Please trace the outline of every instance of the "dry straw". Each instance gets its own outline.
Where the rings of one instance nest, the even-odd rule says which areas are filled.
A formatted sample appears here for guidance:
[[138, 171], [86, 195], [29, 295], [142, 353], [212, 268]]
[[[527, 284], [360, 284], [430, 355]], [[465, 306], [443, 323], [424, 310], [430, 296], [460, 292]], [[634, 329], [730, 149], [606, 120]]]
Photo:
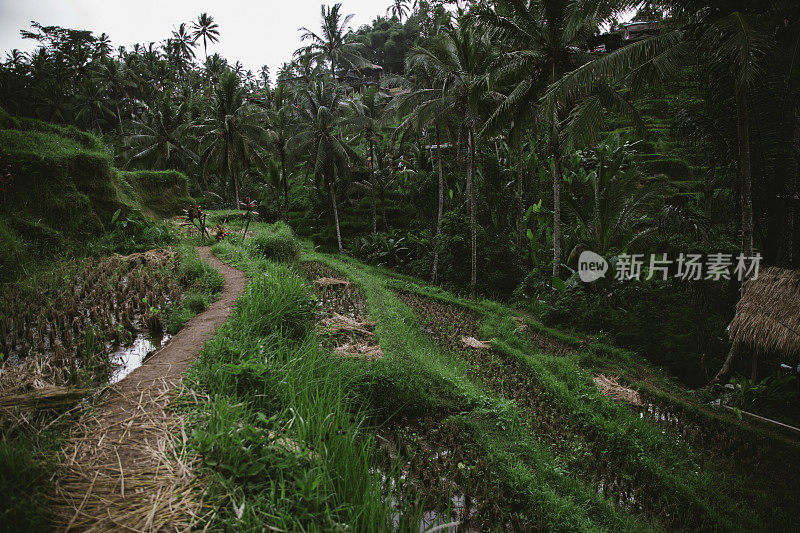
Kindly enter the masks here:
[[729, 333], [732, 343], [749, 347], [764, 352], [776, 351], [787, 354], [800, 355], [800, 270], [791, 270], [774, 267], [768, 267], [761, 271], [758, 278], [747, 281], [744, 287], [743, 295], [736, 307], [736, 314], [731, 324]]
[[633, 405], [640, 406], [644, 405], [641, 395], [637, 391], [622, 385], [614, 377], [606, 376], [601, 374], [594, 377], [593, 379], [600, 392], [614, 400], [618, 401], [622, 401]]
[[[182, 429], [184, 420], [168, 407], [175, 393], [175, 384], [162, 379], [157, 387], [113, 387], [108, 389], [98, 405], [86, 413], [71, 432], [61, 452], [60, 464], [54, 476], [55, 488], [52, 498], [52, 510], [56, 527], [59, 531], [187, 531], [193, 528], [207, 511], [202, 502], [202, 488], [194, 475], [195, 458], [186, 452], [186, 436]], [[183, 435], [183, 442], [176, 441], [176, 435]]]

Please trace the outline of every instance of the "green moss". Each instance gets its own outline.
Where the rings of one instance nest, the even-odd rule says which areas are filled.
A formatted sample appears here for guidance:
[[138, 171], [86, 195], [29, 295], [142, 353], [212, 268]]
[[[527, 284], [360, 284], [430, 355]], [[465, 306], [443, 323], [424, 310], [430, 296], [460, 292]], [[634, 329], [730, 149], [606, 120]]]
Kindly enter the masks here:
[[[14, 117], [0, 110], [0, 164], [7, 165], [13, 180], [6, 192], [0, 194], [0, 273], [0, 279], [12, 279], [28, 264], [41, 263], [54, 255], [56, 249], [59, 256], [85, 253], [86, 246], [95, 241], [105, 239], [114, 228], [112, 219], [119, 210], [123, 218], [140, 211], [152, 216], [168, 216], [179, 213], [189, 200], [186, 177], [176, 172], [119, 172], [113, 168], [111, 156], [97, 137], [70, 127], [62, 127], [30, 119]], [[125, 242], [133, 242], [136, 236], [126, 235]]]
[[155, 216], [166, 217], [173, 216], [181, 213], [186, 206], [193, 201], [188, 192], [188, 179], [183, 173], [175, 171], [117, 171], [123, 190], [132, 199], [134, 204], [141, 206], [144, 211]]

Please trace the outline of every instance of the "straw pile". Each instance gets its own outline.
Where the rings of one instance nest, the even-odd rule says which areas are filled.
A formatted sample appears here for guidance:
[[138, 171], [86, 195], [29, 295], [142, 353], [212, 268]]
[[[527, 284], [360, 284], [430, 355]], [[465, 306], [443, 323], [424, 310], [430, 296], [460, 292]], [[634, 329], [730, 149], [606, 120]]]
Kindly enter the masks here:
[[474, 337], [470, 337], [462, 336], [460, 340], [466, 346], [470, 348], [482, 350], [489, 349], [491, 348], [490, 344], [487, 342], [479, 340]]
[[749, 347], [762, 352], [780, 352], [786, 354], [800, 355], [800, 270], [791, 270], [774, 267], [767, 267], [760, 272], [758, 278], [747, 281], [744, 287], [743, 295], [737, 305], [735, 316], [731, 324], [729, 333], [732, 343]]
[[372, 360], [383, 357], [383, 353], [378, 342], [374, 338], [374, 323], [366, 320], [361, 320], [332, 311], [331, 315], [318, 321], [317, 330], [322, 335], [334, 339], [334, 350], [339, 356]]
[[335, 353], [343, 357], [373, 360], [383, 357], [383, 352], [374, 335], [374, 323], [368, 319], [366, 298], [360, 289], [350, 281], [341, 277], [339, 273], [319, 263], [304, 263], [302, 266], [308, 278], [312, 282], [319, 299], [319, 307], [317, 323], [317, 330], [320, 335], [329, 339]]
[[637, 391], [620, 384], [615, 378], [607, 376], [601, 374], [594, 377], [593, 380], [601, 393], [616, 401], [622, 401], [633, 405], [640, 406], [645, 405], [641, 396]]
[[109, 388], [102, 402], [92, 411], [88, 411], [70, 434], [61, 453], [60, 465], [56, 473], [52, 512], [57, 529], [64, 531], [188, 531], [196, 524], [202, 511], [201, 488], [193, 476], [194, 458], [185, 454], [185, 446], [176, 445], [175, 435], [182, 435], [184, 445], [183, 419], [167, 408], [176, 386], [162, 378], [157, 386], [117, 386]]

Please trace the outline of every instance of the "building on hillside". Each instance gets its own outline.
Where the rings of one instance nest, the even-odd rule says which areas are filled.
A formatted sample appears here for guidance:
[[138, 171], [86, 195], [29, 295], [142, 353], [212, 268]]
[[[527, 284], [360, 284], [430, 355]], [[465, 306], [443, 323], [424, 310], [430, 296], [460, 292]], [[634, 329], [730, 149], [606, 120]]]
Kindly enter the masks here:
[[639, 22], [622, 23], [623, 31], [622, 38], [626, 44], [643, 40], [649, 37], [659, 34], [661, 29], [661, 23], [656, 21], [641, 21]]
[[599, 54], [612, 52], [622, 47], [624, 43], [621, 33], [608, 33], [606, 34], [596, 35], [591, 37], [588, 41], [588, 51], [594, 53], [599, 53]]
[[345, 74], [338, 76], [338, 80], [352, 89], [359, 92], [365, 87], [374, 86], [378, 86], [383, 76], [383, 68], [379, 65], [370, 63], [362, 67], [349, 69]]

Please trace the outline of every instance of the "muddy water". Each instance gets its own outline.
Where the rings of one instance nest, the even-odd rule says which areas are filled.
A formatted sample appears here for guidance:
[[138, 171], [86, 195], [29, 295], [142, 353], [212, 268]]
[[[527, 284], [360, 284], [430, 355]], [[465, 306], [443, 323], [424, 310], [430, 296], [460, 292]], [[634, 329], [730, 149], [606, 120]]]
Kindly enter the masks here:
[[171, 336], [165, 335], [158, 337], [154, 337], [144, 334], [140, 334], [135, 337], [132, 344], [120, 347], [115, 351], [110, 354], [109, 359], [114, 368], [109, 379], [110, 384], [117, 383], [143, 364], [147, 357], [160, 347], [165, 345]]

